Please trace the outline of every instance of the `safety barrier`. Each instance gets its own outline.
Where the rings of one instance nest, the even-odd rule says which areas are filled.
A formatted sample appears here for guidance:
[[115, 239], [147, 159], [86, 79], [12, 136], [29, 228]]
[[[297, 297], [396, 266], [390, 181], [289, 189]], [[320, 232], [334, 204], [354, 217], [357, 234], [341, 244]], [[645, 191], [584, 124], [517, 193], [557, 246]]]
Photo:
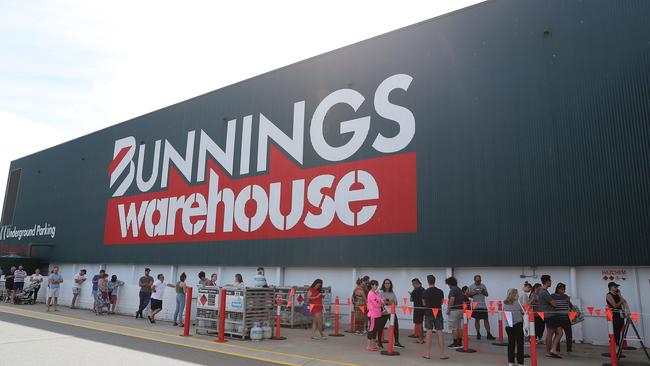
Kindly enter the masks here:
[[222, 287], [220, 290], [219, 301], [220, 301], [219, 310], [219, 317], [218, 336], [216, 342], [223, 343], [228, 342], [225, 338], [225, 334], [226, 304], [226, 289]]
[[334, 324], [334, 333], [329, 334], [329, 336], [336, 337], [343, 337], [344, 335], [339, 333], [339, 325], [340, 327], [339, 320], [339, 311], [340, 307], [339, 298], [340, 297], [336, 296], [335, 300], [334, 313], [335, 311]]
[[463, 307], [463, 348], [457, 349], [457, 352], [469, 353], [473, 353], [477, 352], [476, 350], [469, 348], [469, 331], [468, 320], [471, 316], [473, 310], [467, 309], [467, 306], [464, 302]]
[[612, 366], [618, 366], [617, 348], [616, 346], [614, 330], [613, 325], [613, 315], [612, 310], [606, 308], [606, 315], [608, 328], [609, 344], [609, 355]]
[[382, 355], [391, 356], [397, 356], [401, 353], [394, 351], [394, 332], [395, 314], [396, 304], [392, 304], [390, 308], [390, 315], [389, 332], [388, 349], [380, 352]]
[[[501, 301], [497, 301], [498, 311], [498, 341], [491, 344], [495, 345], [500, 346], [506, 346], [509, 344], [505, 342], [504, 341], [504, 334], [503, 329], [504, 331], [503, 318], [504, 313], [503, 310], [503, 305]], [[494, 309], [492, 305], [491, 310], [495, 310]]]
[[531, 366], [537, 366], [537, 356], [535, 326], [535, 314], [532, 310], [528, 314], [529, 326], [530, 354]]
[[192, 294], [193, 290], [190, 286], [186, 287], [186, 298], [185, 313], [184, 330], [182, 335], [181, 333], [181, 336], [190, 337], [191, 314]]
[[277, 300], [276, 317], [275, 331], [275, 336], [272, 337], [273, 340], [286, 340], [286, 337], [281, 336], [281, 312], [282, 298], [278, 295], [276, 302]]

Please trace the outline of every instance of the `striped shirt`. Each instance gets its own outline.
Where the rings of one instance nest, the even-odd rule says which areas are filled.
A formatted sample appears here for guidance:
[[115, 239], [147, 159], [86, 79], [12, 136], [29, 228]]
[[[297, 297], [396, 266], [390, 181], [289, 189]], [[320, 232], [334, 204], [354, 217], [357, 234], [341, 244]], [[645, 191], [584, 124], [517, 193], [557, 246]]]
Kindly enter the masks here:
[[570, 308], [570, 298], [568, 295], [564, 294], [559, 294], [555, 293], [551, 295], [551, 297], [555, 302], [556, 303], [555, 310], [559, 315], [564, 316], [568, 316], [568, 315]]

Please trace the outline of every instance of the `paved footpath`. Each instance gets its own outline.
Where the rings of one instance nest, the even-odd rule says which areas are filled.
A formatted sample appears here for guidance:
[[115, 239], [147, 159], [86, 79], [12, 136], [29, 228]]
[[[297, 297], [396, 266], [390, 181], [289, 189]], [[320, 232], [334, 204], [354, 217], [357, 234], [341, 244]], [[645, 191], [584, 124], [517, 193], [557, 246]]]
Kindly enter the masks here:
[[[282, 341], [266, 341], [258, 342], [231, 340], [224, 344], [214, 343], [214, 338], [195, 334], [190, 337], [179, 336], [183, 329], [162, 321], [152, 324], [143, 320], [121, 315], [96, 316], [90, 311], [60, 307], [58, 312], [46, 312], [43, 305], [16, 305], [0, 304], [0, 359], [12, 365], [106, 364], [135, 365], [249, 365], [308, 365], [312, 366], [339, 365], [345, 366], [368, 365], [378, 366], [387, 365], [507, 365], [504, 347], [494, 346], [488, 341], [472, 341], [471, 346], [479, 351], [473, 354], [462, 354], [449, 349], [450, 360], [441, 361], [434, 357], [431, 361], [423, 359], [424, 346], [415, 344], [403, 333], [402, 342], [408, 348], [400, 350], [401, 356], [389, 357], [365, 351], [365, 338], [348, 334], [339, 338], [330, 337], [325, 340], [312, 340], [306, 330], [282, 328], [283, 335], [289, 339]], [[588, 345], [576, 345], [573, 353], [560, 360], [543, 358], [543, 348], [538, 348], [539, 365], [599, 365], [609, 360], [600, 356], [607, 348]], [[644, 365], [641, 351], [629, 351], [628, 356], [621, 365]]]

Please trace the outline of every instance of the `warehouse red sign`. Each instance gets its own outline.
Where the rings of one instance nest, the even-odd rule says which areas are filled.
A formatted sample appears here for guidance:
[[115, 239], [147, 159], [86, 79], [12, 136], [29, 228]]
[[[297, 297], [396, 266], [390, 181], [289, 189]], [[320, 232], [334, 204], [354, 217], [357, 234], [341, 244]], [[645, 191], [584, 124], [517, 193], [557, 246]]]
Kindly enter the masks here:
[[[325, 138], [324, 123], [328, 111], [337, 104], [345, 104], [357, 111], [367, 98], [353, 89], [341, 89], [333, 92], [321, 100], [310, 119], [308, 139], [305, 132], [305, 100], [293, 104], [293, 132], [290, 137], [260, 112], [256, 119], [259, 123], [255, 140], [251, 134], [252, 115], [230, 120], [221, 146], [203, 130], [188, 131], [184, 155], [166, 140], [154, 141], [152, 158], [145, 159], [146, 144], [136, 145], [134, 135], [116, 141], [112, 161], [108, 168], [113, 196], [108, 203], [104, 240], [105, 244], [126, 244], [355, 235], [413, 232], [417, 231], [416, 178], [416, 156], [414, 152], [402, 152], [411, 141], [415, 132], [415, 118], [408, 109], [390, 102], [387, 96], [396, 89], [406, 92], [412, 80], [409, 75], [399, 74], [388, 78], [379, 84], [372, 99], [376, 114], [393, 122], [399, 127], [397, 133], [371, 132], [371, 116], [361, 116], [340, 123], [340, 133], [350, 137], [344, 145], [331, 146]], [[303, 167], [304, 141], [308, 142], [325, 164], [314, 167]], [[374, 150], [385, 155], [363, 160], [346, 161], [370, 141]], [[238, 160], [234, 155], [235, 138], [240, 138]], [[251, 144], [257, 141], [257, 156], [251, 156]], [[255, 162], [256, 173], [249, 171]], [[144, 161], [151, 162], [145, 170]]]

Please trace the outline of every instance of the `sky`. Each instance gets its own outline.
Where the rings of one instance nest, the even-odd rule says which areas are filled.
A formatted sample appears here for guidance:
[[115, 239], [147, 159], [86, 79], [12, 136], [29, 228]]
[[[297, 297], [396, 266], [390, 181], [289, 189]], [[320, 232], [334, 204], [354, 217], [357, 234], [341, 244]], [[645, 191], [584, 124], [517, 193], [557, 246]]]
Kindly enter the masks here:
[[251, 1], [111, 1], [0, 1], [0, 206], [3, 202], [7, 173], [12, 160], [47, 148], [175, 103], [307, 58], [476, 3], [481, 0], [425, 1]]

